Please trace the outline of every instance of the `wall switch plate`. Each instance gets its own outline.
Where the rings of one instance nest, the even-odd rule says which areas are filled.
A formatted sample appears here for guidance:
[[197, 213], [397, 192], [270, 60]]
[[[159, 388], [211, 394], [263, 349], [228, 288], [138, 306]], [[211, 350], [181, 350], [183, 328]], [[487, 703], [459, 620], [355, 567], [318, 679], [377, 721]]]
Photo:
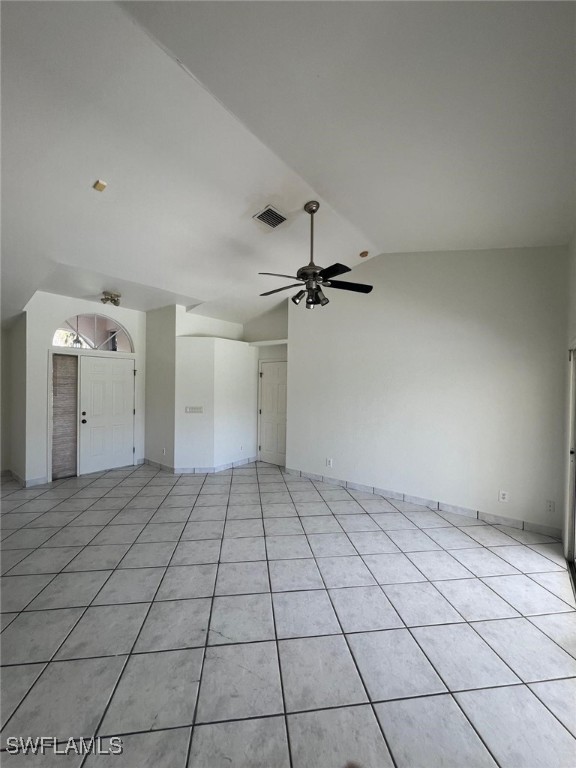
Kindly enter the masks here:
[[546, 502], [545, 511], [546, 509], [546, 514], [551, 515], [553, 515], [555, 511], [555, 502], [552, 500], [547, 500]]
[[326, 467], [328, 468], [332, 468], [333, 466], [333, 459], [331, 458], [326, 458]]
[[502, 503], [507, 503], [509, 500], [509, 495], [508, 491], [500, 490], [498, 496], [498, 501]]
[[162, 455], [166, 455], [166, 450], [164, 447], [162, 450]]
[[185, 406], [185, 413], [203, 413], [203, 407], [201, 406]]

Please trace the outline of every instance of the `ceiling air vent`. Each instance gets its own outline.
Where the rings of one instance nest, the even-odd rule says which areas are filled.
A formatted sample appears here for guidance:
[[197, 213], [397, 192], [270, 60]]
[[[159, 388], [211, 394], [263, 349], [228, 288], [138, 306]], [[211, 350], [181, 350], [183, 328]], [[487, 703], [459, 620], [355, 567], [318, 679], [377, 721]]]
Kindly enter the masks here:
[[271, 228], [275, 228], [286, 221], [286, 217], [273, 207], [269, 205], [265, 207], [266, 208], [252, 217], [258, 220], [265, 224]]

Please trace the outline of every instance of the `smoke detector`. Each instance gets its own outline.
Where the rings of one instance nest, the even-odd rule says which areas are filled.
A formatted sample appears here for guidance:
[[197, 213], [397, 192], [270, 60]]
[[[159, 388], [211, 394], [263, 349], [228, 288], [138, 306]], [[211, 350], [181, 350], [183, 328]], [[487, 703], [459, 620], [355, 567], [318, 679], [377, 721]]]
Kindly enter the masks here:
[[275, 228], [286, 221], [286, 216], [269, 204], [263, 210], [251, 217], [261, 222], [271, 228]]

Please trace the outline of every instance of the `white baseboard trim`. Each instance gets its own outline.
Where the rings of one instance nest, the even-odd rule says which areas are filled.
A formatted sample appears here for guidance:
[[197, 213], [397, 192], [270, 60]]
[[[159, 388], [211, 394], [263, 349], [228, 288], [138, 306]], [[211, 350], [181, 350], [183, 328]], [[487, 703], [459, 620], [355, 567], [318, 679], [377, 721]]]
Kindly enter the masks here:
[[24, 481], [15, 475], [16, 479], [21, 483], [27, 488], [31, 488], [37, 486], [47, 484], [52, 482], [52, 479], [45, 476], [46, 477], [35, 478]]
[[347, 488], [351, 490], [363, 491], [379, 495], [391, 500], [397, 500], [425, 506], [436, 511], [455, 514], [482, 520], [487, 523], [504, 525], [557, 538], [562, 539], [562, 529], [556, 527], [488, 513], [442, 502], [389, 490], [365, 485], [326, 476], [322, 476], [286, 467], [285, 470], [287, 474], [304, 477], [315, 481]]
[[210, 467], [175, 467], [157, 462], [144, 458], [143, 463], [163, 471], [173, 474], [212, 474], [228, 470], [255, 462], [257, 459], [255, 456], [250, 458], [242, 459], [231, 463]]

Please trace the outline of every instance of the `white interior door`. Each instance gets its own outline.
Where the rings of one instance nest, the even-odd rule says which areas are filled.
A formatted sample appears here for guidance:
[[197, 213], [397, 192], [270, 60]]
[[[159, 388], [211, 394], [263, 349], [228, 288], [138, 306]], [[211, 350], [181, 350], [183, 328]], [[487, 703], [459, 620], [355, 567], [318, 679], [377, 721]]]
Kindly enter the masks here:
[[79, 446], [79, 475], [133, 464], [134, 412], [134, 360], [103, 357], [80, 356]]
[[284, 466], [286, 457], [286, 413], [287, 391], [287, 362], [262, 362], [260, 373], [260, 387], [259, 452], [260, 460]]

